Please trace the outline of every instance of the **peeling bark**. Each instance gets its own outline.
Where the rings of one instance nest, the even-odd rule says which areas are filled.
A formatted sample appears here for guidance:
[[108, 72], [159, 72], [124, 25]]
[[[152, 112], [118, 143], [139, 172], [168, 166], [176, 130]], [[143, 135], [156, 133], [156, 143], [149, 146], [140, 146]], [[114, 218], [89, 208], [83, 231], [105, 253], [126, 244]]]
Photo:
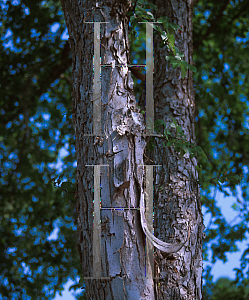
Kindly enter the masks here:
[[[199, 192], [196, 182], [197, 174], [194, 167], [196, 161], [185, 156], [181, 159], [172, 147], [164, 149], [158, 141], [154, 152], [154, 156], [150, 155], [154, 163], [163, 165], [160, 171], [155, 169], [155, 230], [157, 237], [165, 243], [175, 244], [177, 254], [167, 255], [157, 250], [155, 263], [156, 275], [161, 280], [146, 279], [145, 274], [145, 238], [140, 222], [139, 204], [143, 190], [145, 177], [143, 165], [146, 142], [142, 135], [145, 131], [145, 122], [142, 115], [138, 111], [133, 89], [133, 82], [128, 67], [116, 67], [120, 65], [129, 63], [128, 19], [126, 15], [131, 6], [131, 1], [102, 1], [104, 2], [61, 0], [68, 29], [73, 65], [73, 120], [75, 128], [77, 163], [77, 183], [78, 245], [84, 277], [93, 277], [93, 182], [93, 168], [85, 165], [110, 165], [101, 167], [101, 252], [102, 276], [110, 279], [85, 279], [87, 299], [129, 299], [133, 300], [145, 299], [149, 300], [160, 299], [201, 299], [201, 279], [202, 265], [201, 261], [202, 221]], [[195, 141], [193, 116], [194, 100], [191, 73], [187, 74], [187, 79], [181, 80], [179, 70], [169, 69], [164, 59], [165, 51], [158, 47], [159, 39], [155, 36], [155, 71], [154, 78], [155, 118], [163, 119], [168, 125], [171, 121], [170, 115], [174, 116], [190, 141]], [[177, 34], [176, 45], [185, 55], [185, 59], [191, 62], [192, 56], [192, 32], [190, 3], [177, 0], [154, 2], [160, 9], [160, 15], [165, 15], [180, 25], [183, 29], [182, 36]], [[101, 123], [102, 137], [89, 136], [92, 132], [93, 106], [93, 59], [94, 49], [93, 24], [84, 22], [109, 22], [101, 25], [101, 64], [108, 64], [116, 66], [101, 68], [101, 108], [102, 114]], [[190, 224], [190, 236], [189, 240], [187, 223]], [[110, 208], [125, 208], [111, 210]]]
[[62, 1], [69, 33], [73, 62], [73, 120], [75, 127], [77, 162], [78, 223], [79, 241], [78, 246], [80, 254], [84, 277], [92, 277], [93, 248], [92, 250], [93, 228], [93, 168], [84, 166], [88, 164], [108, 164], [110, 167], [101, 167], [101, 188], [102, 208], [119, 207], [132, 209], [115, 210], [101, 209], [101, 233], [102, 277], [110, 277], [110, 279], [85, 279], [87, 298], [92, 300], [97, 299], [154, 299], [154, 291], [153, 280], [145, 279], [145, 248], [144, 235], [141, 228], [139, 210], [139, 184], [143, 179], [143, 171], [138, 168], [138, 164], [143, 164], [143, 156], [145, 145], [144, 138], [139, 136], [144, 132], [143, 117], [137, 111], [131, 75], [127, 67], [103, 67], [101, 71], [102, 81], [102, 114], [101, 125], [103, 137], [100, 144], [94, 137], [83, 136], [92, 132], [92, 99], [93, 67], [92, 63], [93, 53], [93, 24], [84, 24], [82, 20], [110, 22], [101, 26], [101, 50], [102, 64], [125, 64], [129, 63], [128, 21], [126, 16], [127, 10], [131, 7], [131, 3], [112, 1], [97, 4], [89, 1]]

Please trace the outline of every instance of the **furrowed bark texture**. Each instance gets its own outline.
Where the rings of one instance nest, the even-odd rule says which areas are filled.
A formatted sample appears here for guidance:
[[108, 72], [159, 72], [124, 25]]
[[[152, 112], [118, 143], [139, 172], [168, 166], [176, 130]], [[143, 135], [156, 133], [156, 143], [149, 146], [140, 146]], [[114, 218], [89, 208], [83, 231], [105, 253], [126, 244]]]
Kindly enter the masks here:
[[[93, 277], [93, 251], [92, 247], [93, 235], [93, 167], [85, 166], [89, 164], [96, 165], [104, 164], [109, 166], [101, 167], [101, 206], [106, 208], [115, 207], [135, 208], [139, 206], [139, 188], [143, 181], [144, 172], [138, 165], [143, 163], [143, 156], [145, 145], [145, 140], [139, 136], [144, 130], [142, 115], [137, 112], [131, 75], [127, 68], [115, 67], [101, 67], [102, 97], [102, 114], [101, 125], [103, 136], [99, 138], [83, 135], [92, 133], [93, 107], [93, 62], [94, 46], [93, 23], [86, 25], [83, 21], [110, 22], [101, 26], [101, 64], [123, 64], [128, 63], [129, 52], [127, 11], [131, 6], [130, 1], [105, 1], [96, 3], [95, 1], [77, 1], [63, 0], [62, 4], [68, 29], [73, 63], [73, 120], [75, 128], [77, 161], [78, 232], [79, 236], [78, 246], [84, 277]], [[85, 279], [87, 299], [111, 300], [126, 299], [154, 299], [154, 291], [153, 280], [145, 279], [145, 239], [141, 228], [139, 210], [135, 209], [115, 210], [101, 209], [101, 247], [102, 277], [110, 277], [110, 279]]]
[[[78, 245], [84, 277], [93, 277], [93, 197], [94, 179], [93, 168], [85, 165], [110, 165], [101, 167], [101, 207], [130, 207], [135, 208], [139, 207], [140, 192], [144, 184], [144, 170], [138, 165], [152, 162], [144, 161], [145, 139], [139, 135], [145, 132], [143, 116], [137, 112], [131, 76], [128, 68], [114, 67], [101, 67], [101, 107], [102, 113], [101, 126], [103, 136], [99, 138], [83, 135], [92, 133], [93, 107], [93, 63], [94, 45], [93, 23], [86, 24], [82, 21], [109, 22], [101, 25], [101, 64], [122, 64], [129, 63], [128, 22], [126, 15], [131, 5], [130, 1], [102, 1], [104, 2], [61, 0], [68, 29], [73, 63], [73, 120], [75, 128], [77, 161], [77, 177]], [[160, 278], [153, 281], [145, 278], [145, 241], [140, 222], [139, 210], [119, 210], [101, 209], [101, 250], [102, 276], [111, 279], [85, 279], [87, 299], [135, 299], [160, 299], [178, 300], [201, 299], [202, 249], [203, 224], [199, 191], [197, 183], [198, 175], [195, 169], [196, 161], [185, 154], [183, 158], [171, 147], [164, 148], [160, 139], [156, 139], [155, 153], [148, 153], [154, 164], [163, 165], [154, 169], [154, 187], [155, 235], [166, 243], [185, 242], [190, 225], [191, 231], [190, 238], [184, 247], [176, 253], [168, 255], [159, 251], [155, 252], [155, 277]], [[154, 85], [155, 119], [163, 119], [170, 130], [171, 116], [175, 118], [184, 131], [189, 142], [195, 142], [194, 127], [194, 97], [191, 71], [187, 72], [187, 76], [181, 80], [180, 70], [171, 68], [165, 60], [166, 48], [159, 48], [160, 37], [154, 36]], [[176, 32], [176, 45], [184, 55], [188, 63], [192, 63], [192, 9], [190, 0], [154, 0], [159, 10], [155, 13], [156, 17], [165, 16], [182, 27], [182, 32]]]
[[[186, 244], [177, 254], [170, 257], [157, 255], [156, 275], [162, 279], [155, 281], [155, 299], [193, 299], [197, 300], [202, 299], [201, 292], [202, 268], [202, 250], [203, 220], [202, 216], [199, 189], [197, 184], [198, 174], [195, 168], [197, 164], [196, 158], [192, 159], [186, 154], [181, 158], [179, 153], [174, 150], [173, 146], [164, 148], [160, 139], [156, 139], [156, 145], [153, 153], [149, 153], [149, 157], [153, 160], [153, 164], [159, 164], [163, 166], [155, 168], [154, 177], [154, 184], [155, 192], [154, 197], [155, 205], [154, 209], [155, 213], [154, 219], [155, 234], [158, 238], [166, 242], [172, 242], [183, 241], [187, 234], [187, 221], [190, 225], [191, 231], [190, 239]], [[165, 60], [166, 48], [159, 48], [160, 39], [157, 34], [154, 38], [154, 86], [155, 120], [160, 119], [165, 121], [168, 129], [173, 130], [170, 126], [172, 120], [170, 116], [174, 117], [185, 133], [188, 142], [195, 143], [194, 124], [194, 96], [192, 72], [188, 71], [186, 77], [182, 80], [180, 67], [174, 70]], [[193, 41], [192, 36], [192, 8], [189, 0], [182, 1], [176, 0], [155, 0], [154, 2], [159, 9], [155, 14], [156, 18], [163, 16], [169, 17], [169, 22], [179, 24], [182, 32], [176, 31], [176, 46], [184, 54], [184, 58], [188, 63], [192, 64]]]

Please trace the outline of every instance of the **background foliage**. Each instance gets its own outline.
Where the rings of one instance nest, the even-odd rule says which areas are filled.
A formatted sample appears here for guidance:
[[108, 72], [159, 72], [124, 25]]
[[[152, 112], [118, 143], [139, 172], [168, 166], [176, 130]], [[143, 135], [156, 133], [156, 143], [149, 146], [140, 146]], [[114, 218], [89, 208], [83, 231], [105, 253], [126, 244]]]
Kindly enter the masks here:
[[[75, 162], [74, 135], [71, 116], [71, 62], [64, 18], [59, 1], [10, 0], [1, 2], [0, 21], [1, 22], [0, 71], [0, 201], [1, 214], [0, 235], [0, 296], [4, 299], [52, 299], [57, 291], [62, 291], [64, 284], [70, 277], [76, 284], [82, 274], [77, 249], [74, 190], [75, 178]], [[195, 75], [196, 101], [196, 132], [198, 145], [204, 149], [209, 161], [199, 157], [199, 163], [203, 168], [203, 173], [206, 178], [213, 178], [225, 173], [244, 175], [240, 185], [242, 196], [238, 195], [235, 182], [231, 176], [219, 186], [209, 181], [202, 189], [202, 200], [206, 212], [212, 215], [206, 234], [203, 251], [205, 259], [210, 259], [210, 266], [218, 259], [226, 261], [226, 254], [237, 250], [236, 242], [245, 239], [249, 227], [248, 200], [248, 162], [249, 158], [248, 115], [248, 80], [249, 10], [247, 1], [211, 1], [203, 0], [196, 4], [193, 11], [194, 39], [194, 61], [198, 71]], [[249, 248], [241, 256], [241, 264], [236, 271], [236, 280], [232, 282], [226, 279], [213, 283], [210, 268], [206, 269], [204, 273], [205, 282], [204, 291], [205, 299], [248, 299], [248, 271]], [[219, 189], [226, 193], [228, 187], [237, 199], [233, 207], [238, 213], [238, 219], [232, 224], [227, 222], [214, 198], [215, 190]], [[141, 29], [137, 28], [142, 34], [131, 44], [131, 52], [133, 63], [144, 63], [144, 37]], [[135, 89], [138, 100], [145, 86], [134, 78], [136, 85]], [[208, 257], [209, 249], [213, 254]], [[228, 293], [224, 286], [229, 286]]]

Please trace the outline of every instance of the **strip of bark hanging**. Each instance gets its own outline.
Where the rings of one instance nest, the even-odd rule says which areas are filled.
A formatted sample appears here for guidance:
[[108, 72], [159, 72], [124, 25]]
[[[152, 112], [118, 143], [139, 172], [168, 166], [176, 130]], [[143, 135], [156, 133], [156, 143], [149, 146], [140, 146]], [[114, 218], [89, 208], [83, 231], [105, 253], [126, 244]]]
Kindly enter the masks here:
[[186, 244], [189, 239], [190, 235], [190, 227], [188, 224], [188, 235], [186, 239], [183, 243], [167, 243], [162, 241], [154, 236], [149, 230], [146, 223], [145, 213], [145, 209], [144, 196], [143, 189], [141, 189], [140, 198], [140, 219], [142, 228], [144, 233], [149, 240], [154, 246], [155, 247], [163, 252], [170, 254], [173, 253], [177, 252]]

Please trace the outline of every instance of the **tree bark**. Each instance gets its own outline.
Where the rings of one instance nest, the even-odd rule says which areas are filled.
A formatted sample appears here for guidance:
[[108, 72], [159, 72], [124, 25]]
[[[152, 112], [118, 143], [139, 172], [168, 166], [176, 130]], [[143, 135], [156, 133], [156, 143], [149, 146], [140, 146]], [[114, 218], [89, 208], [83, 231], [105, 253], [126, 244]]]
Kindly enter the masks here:
[[[155, 181], [154, 208], [155, 235], [160, 239], [166, 242], [184, 241], [187, 234], [187, 223], [190, 224], [191, 233], [189, 241], [177, 254], [170, 257], [157, 256], [156, 275], [162, 279], [155, 281], [156, 299], [202, 299], [201, 291], [202, 281], [202, 237], [204, 228], [201, 207], [199, 189], [197, 182], [198, 174], [195, 168], [197, 162], [196, 158], [191, 159], [186, 153], [182, 159], [172, 146], [164, 149], [161, 140], [157, 139], [154, 153], [148, 153], [154, 164], [159, 164], [163, 166], [155, 168], [154, 177]], [[154, 88], [155, 120], [160, 119], [165, 121], [168, 129], [173, 130], [170, 126], [172, 120], [170, 116], [174, 117], [183, 130], [188, 142], [195, 143], [194, 116], [194, 94], [192, 72], [188, 70], [186, 77], [182, 80], [180, 68], [174, 69], [168, 63], [165, 58], [167, 54], [166, 48], [159, 48], [160, 39], [157, 34], [154, 39], [154, 56], [155, 60], [154, 77]], [[175, 34], [176, 40], [175, 44], [184, 55], [184, 59], [192, 65], [193, 42], [192, 33], [192, 9], [191, 0], [180, 1], [176, 0], [155, 0], [154, 3], [160, 8], [155, 14], [156, 18], [167, 15], [169, 22], [178, 24], [182, 29]]]
[[[143, 179], [143, 171], [137, 167], [143, 163], [143, 157], [145, 142], [139, 135], [143, 132], [142, 115], [136, 111], [136, 101], [134, 95], [132, 78], [128, 67], [101, 67], [102, 87], [101, 94], [102, 109], [101, 127], [103, 136], [99, 138], [83, 135], [92, 133], [93, 107], [92, 103], [93, 79], [93, 46], [94, 42], [93, 23], [83, 23], [83, 21], [89, 22], [100, 21], [109, 23], [101, 25], [101, 50], [102, 64], [110, 64], [114, 61], [116, 65], [129, 63], [128, 19], [126, 15], [131, 6], [130, 2], [111, 0], [96, 4], [94, 1], [62, 1], [68, 30], [73, 62], [73, 120], [75, 128], [77, 163], [77, 196], [78, 226], [79, 238], [78, 245], [84, 277], [93, 277], [93, 251], [92, 247], [93, 235], [93, 168], [85, 165], [110, 165], [101, 167], [101, 249], [102, 277], [110, 277], [110, 279], [85, 279], [87, 298], [92, 300], [97, 299], [115, 300], [120, 299], [154, 299], [154, 293], [153, 280], [145, 278], [145, 239], [140, 225], [139, 204], [139, 184]], [[123, 210], [109, 210], [110, 207], [119, 207]]]
[[[144, 165], [145, 139], [142, 135], [145, 131], [145, 123], [143, 117], [137, 110], [131, 74], [127, 67], [116, 66], [130, 63], [129, 51], [127, 11], [132, 7], [131, 2], [110, 0], [101, 2], [61, 0], [68, 30], [73, 64], [73, 119], [75, 130], [77, 162], [77, 183], [78, 245], [84, 278], [94, 277], [93, 268], [94, 253], [93, 244], [93, 213], [94, 209], [93, 198], [94, 178], [93, 167], [86, 165], [109, 165], [100, 167], [101, 173], [101, 275], [104, 279], [85, 279], [87, 299], [135, 299], [201, 299], [201, 285], [202, 261], [201, 257], [202, 219], [199, 192], [196, 182], [197, 174], [194, 167], [197, 161], [186, 156], [182, 157], [171, 147], [165, 149], [157, 142], [153, 159], [155, 164], [164, 165], [161, 169], [155, 170], [155, 231], [159, 238], [166, 242], [185, 242], [187, 234], [187, 221], [190, 225], [191, 236], [188, 242], [177, 254], [165, 255], [158, 250], [155, 262], [157, 279], [153, 280], [145, 276], [145, 237], [140, 224], [139, 202], [144, 180], [144, 169], [138, 165]], [[194, 99], [191, 72], [187, 73], [187, 79], [180, 79], [180, 71], [169, 68], [165, 60], [165, 50], [158, 47], [159, 40], [155, 37], [155, 70], [154, 77], [155, 119], [160, 118], [169, 124], [171, 114], [182, 127], [189, 141], [195, 141], [193, 112], [194, 108]], [[154, 2], [160, 9], [160, 14], [168, 17], [179, 24], [183, 29], [183, 34], [177, 34], [176, 45], [185, 55], [185, 59], [190, 63], [192, 59], [192, 24], [190, 3], [177, 0]], [[101, 25], [101, 63], [110, 66], [101, 68], [101, 135], [91, 136], [93, 132], [93, 66], [94, 44], [93, 23], [83, 22], [107, 22]], [[152, 266], [147, 266], [147, 275], [152, 273]]]

